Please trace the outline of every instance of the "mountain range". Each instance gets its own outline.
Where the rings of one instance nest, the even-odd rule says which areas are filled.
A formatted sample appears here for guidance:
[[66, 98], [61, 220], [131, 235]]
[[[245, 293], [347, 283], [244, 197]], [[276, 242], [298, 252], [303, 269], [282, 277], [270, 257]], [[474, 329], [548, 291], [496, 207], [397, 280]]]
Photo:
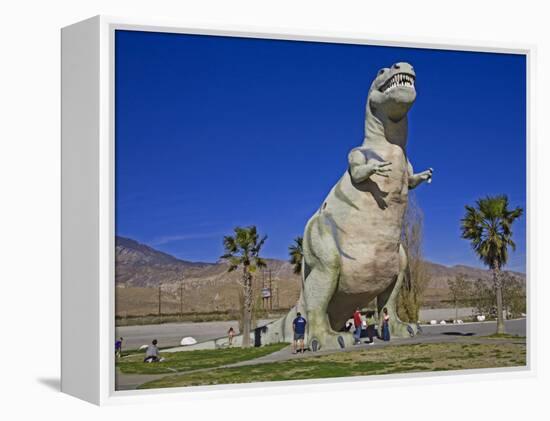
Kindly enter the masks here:
[[[116, 313], [119, 316], [153, 314], [158, 312], [159, 290], [162, 295], [163, 313], [194, 312], [205, 312], [234, 310], [239, 307], [240, 271], [227, 272], [228, 265], [222, 261], [214, 263], [185, 261], [128, 238], [117, 236], [115, 261]], [[293, 267], [289, 262], [276, 259], [266, 259], [267, 267], [255, 276], [255, 290], [258, 297], [262, 287], [269, 287], [270, 281], [273, 294], [273, 308], [290, 308], [296, 301], [300, 292], [300, 277], [293, 273]], [[461, 265], [451, 267], [425, 261], [430, 280], [425, 292], [425, 302], [434, 304], [448, 298], [448, 280], [460, 275], [473, 280], [480, 279], [491, 280], [491, 273], [487, 270]], [[520, 279], [525, 279], [525, 273], [510, 272]]]

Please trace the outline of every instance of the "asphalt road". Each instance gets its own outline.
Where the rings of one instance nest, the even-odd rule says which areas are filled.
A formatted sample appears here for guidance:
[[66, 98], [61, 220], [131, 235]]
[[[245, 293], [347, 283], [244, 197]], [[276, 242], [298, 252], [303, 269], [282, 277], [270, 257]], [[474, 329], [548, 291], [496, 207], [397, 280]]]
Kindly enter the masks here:
[[[145, 344], [149, 344], [153, 339], [157, 339], [160, 347], [170, 347], [179, 345], [182, 338], [188, 336], [195, 338], [199, 342], [206, 340], [225, 336], [230, 326], [238, 330], [238, 321], [219, 321], [213, 322], [195, 323], [191, 322], [154, 325], [131, 326], [117, 327], [116, 332], [117, 337], [123, 336], [123, 350], [136, 349]], [[444, 325], [422, 325], [423, 336], [476, 336], [490, 335], [496, 331], [496, 322], [481, 322], [479, 323], [470, 323], [459, 325], [450, 324]], [[506, 320], [506, 327], [507, 333], [526, 337], [526, 319]], [[269, 320], [261, 320], [262, 325]]]
[[[191, 322], [130, 326], [122, 326], [116, 328], [116, 337], [123, 337], [123, 350], [134, 350], [145, 344], [149, 344], [153, 339], [157, 339], [159, 347], [168, 347], [179, 346], [180, 342], [183, 337], [193, 337], [199, 342], [210, 339], [218, 338], [227, 335], [227, 331], [231, 326], [238, 333], [238, 321], [216, 321], [197, 323]], [[260, 323], [264, 324], [269, 321], [260, 319]]]
[[[467, 323], [459, 325], [457, 324], [435, 325], [421, 325], [423, 336], [438, 336], [442, 335], [451, 336], [454, 334], [458, 334], [464, 336], [469, 335], [484, 336], [493, 334], [496, 330], [496, 322], [489, 321], [485, 322]], [[526, 331], [526, 319], [515, 319], [504, 322], [507, 334], [522, 336], [527, 336]]]

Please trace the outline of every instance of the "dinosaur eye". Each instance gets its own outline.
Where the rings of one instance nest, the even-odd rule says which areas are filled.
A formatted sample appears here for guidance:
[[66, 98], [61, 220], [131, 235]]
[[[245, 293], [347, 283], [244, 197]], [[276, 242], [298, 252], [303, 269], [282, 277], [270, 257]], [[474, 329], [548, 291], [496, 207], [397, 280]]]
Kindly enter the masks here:
[[382, 75], [385, 71], [385, 69], [381, 69], [378, 73], [378, 76]]

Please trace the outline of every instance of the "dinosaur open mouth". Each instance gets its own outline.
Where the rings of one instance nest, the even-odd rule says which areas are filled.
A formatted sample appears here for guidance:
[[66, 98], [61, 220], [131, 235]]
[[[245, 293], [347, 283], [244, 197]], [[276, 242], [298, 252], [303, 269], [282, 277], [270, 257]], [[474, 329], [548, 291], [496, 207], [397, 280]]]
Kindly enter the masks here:
[[397, 73], [389, 79], [380, 87], [379, 91], [386, 93], [397, 87], [414, 87], [415, 78], [413, 75], [405, 73]]

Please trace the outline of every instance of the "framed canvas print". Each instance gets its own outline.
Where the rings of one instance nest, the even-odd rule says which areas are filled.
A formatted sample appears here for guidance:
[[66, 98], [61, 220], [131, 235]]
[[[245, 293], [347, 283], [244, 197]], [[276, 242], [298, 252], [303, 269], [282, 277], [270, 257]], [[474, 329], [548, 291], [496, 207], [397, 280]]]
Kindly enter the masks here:
[[406, 40], [382, 40], [314, 33], [274, 33], [228, 28], [191, 28], [102, 17], [96, 17], [62, 29], [62, 390], [97, 404], [178, 394], [244, 392], [266, 387], [287, 388], [323, 383], [360, 381], [363, 386], [380, 378], [449, 375], [528, 372], [529, 368], [529, 315], [527, 159], [528, 155], [529, 47], [436, 45]]

